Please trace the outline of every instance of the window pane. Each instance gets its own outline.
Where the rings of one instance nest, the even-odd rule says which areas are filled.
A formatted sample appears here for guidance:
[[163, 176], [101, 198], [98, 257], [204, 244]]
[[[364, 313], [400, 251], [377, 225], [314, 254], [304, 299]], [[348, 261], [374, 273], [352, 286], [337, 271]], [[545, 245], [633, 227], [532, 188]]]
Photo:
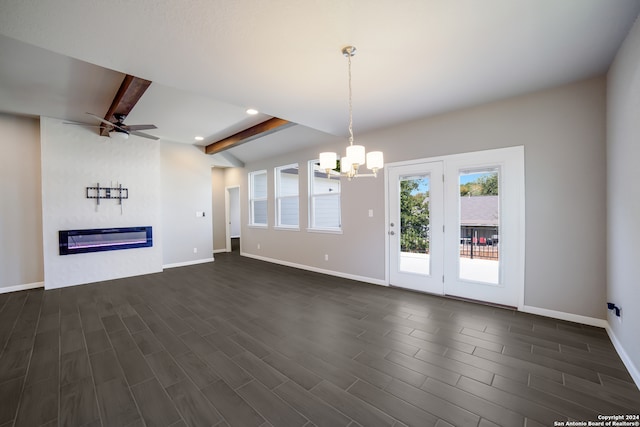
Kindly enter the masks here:
[[287, 226], [299, 226], [299, 202], [297, 197], [292, 197], [290, 198], [284, 198], [280, 199], [280, 225]]
[[253, 178], [252, 190], [253, 190], [252, 198], [257, 199], [263, 198], [267, 198], [267, 177], [266, 172], [261, 172], [259, 173], [252, 174]]
[[499, 284], [499, 264], [500, 240], [499, 236], [500, 216], [499, 183], [500, 179], [499, 168], [486, 168], [481, 170], [459, 171], [460, 198], [459, 211], [460, 244], [459, 261], [459, 278], [465, 280], [495, 284]]
[[279, 170], [280, 173], [279, 178], [280, 179], [279, 184], [280, 185], [279, 192], [279, 197], [294, 196], [298, 196], [298, 166], [283, 169]]
[[253, 224], [267, 224], [267, 200], [257, 200], [253, 202]]
[[330, 176], [328, 179], [325, 172], [319, 172], [314, 174], [313, 185], [314, 194], [340, 193], [340, 178], [335, 176]]
[[335, 195], [316, 197], [313, 198], [314, 216], [314, 222], [313, 227], [320, 228], [338, 228], [341, 226], [340, 219], [340, 194]]
[[298, 196], [299, 188], [299, 169], [297, 164], [290, 165], [279, 167], [275, 169], [276, 188], [276, 226], [299, 226]]
[[267, 225], [267, 174], [265, 170], [249, 172], [249, 190], [250, 216], [249, 220], [250, 224], [263, 225]]

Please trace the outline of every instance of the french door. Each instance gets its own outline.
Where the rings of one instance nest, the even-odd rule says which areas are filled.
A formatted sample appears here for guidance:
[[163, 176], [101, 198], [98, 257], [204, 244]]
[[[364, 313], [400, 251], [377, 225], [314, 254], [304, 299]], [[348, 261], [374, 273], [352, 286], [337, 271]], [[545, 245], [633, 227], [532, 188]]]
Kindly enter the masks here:
[[389, 212], [390, 284], [424, 292], [441, 294], [443, 287], [443, 247], [444, 243], [442, 230], [444, 222], [442, 205], [443, 193], [443, 162], [423, 162], [412, 164], [388, 168], [389, 192]]
[[389, 281], [391, 285], [442, 295], [448, 295], [515, 307], [520, 307], [524, 284], [524, 156], [523, 147], [512, 147], [387, 165], [388, 227]]

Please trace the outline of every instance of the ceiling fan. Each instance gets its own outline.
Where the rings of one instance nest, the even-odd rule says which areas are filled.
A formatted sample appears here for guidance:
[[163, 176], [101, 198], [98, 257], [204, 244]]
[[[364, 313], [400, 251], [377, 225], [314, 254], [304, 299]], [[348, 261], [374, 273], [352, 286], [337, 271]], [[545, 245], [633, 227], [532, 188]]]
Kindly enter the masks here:
[[117, 113], [113, 115], [116, 121], [115, 122], [111, 122], [91, 113], [85, 113], [103, 123], [100, 125], [94, 125], [82, 123], [66, 122], [64, 124], [70, 124], [88, 126], [97, 126], [102, 129], [107, 129], [109, 136], [124, 140], [128, 138], [130, 134], [154, 140], [158, 140], [160, 138], [140, 131], [142, 130], [157, 129], [155, 125], [151, 124], [135, 125], [127, 125], [123, 123], [126, 118], [126, 115]]

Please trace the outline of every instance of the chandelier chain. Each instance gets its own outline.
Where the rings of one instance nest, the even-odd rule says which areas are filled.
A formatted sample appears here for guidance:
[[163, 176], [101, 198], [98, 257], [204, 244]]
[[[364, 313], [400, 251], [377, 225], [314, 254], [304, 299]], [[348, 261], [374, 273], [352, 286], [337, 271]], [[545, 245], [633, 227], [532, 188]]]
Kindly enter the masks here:
[[352, 85], [351, 62], [351, 58], [353, 54], [353, 47], [347, 51], [348, 63], [348, 78], [349, 100], [349, 141], [350, 145], [353, 145], [354, 139], [353, 133], [352, 100]]

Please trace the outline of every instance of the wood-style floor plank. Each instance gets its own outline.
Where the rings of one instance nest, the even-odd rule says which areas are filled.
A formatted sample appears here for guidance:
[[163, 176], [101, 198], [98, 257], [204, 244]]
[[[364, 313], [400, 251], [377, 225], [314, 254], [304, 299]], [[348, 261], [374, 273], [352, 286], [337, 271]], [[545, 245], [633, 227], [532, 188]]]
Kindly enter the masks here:
[[362, 283], [245, 258], [233, 253], [216, 255], [216, 262], [165, 270], [161, 273], [48, 291], [37, 289], [0, 295], [0, 427], [29, 426], [126, 426], [131, 427], [209, 425], [220, 427], [314, 427], [410, 426], [541, 427], [568, 420], [596, 420], [598, 414], [637, 414], [640, 410], [640, 393], [603, 329], [484, 305]]
[[278, 396], [311, 421], [311, 422], [319, 427], [344, 427], [351, 423], [351, 420], [329, 405], [317, 398], [315, 396], [292, 381], [289, 381], [277, 387], [274, 391]]

